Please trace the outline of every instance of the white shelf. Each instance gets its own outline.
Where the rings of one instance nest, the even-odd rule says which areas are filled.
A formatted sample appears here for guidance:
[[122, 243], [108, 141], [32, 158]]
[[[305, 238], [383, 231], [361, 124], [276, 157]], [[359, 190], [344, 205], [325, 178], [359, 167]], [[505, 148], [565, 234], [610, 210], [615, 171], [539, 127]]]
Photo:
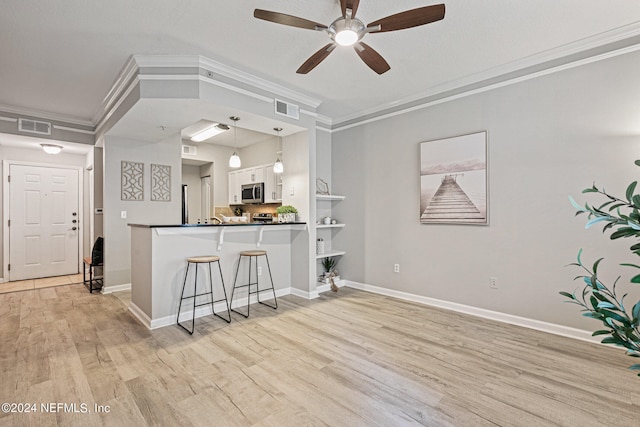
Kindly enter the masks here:
[[346, 196], [342, 195], [330, 195], [316, 194], [316, 199], [319, 200], [343, 200], [347, 197]]
[[339, 251], [333, 250], [335, 251], [328, 252], [321, 254], [316, 255], [316, 259], [321, 259], [326, 257], [339, 256], [346, 254], [346, 251]]
[[318, 224], [317, 223], [316, 228], [320, 229], [321, 228], [341, 228], [345, 227], [346, 224]]

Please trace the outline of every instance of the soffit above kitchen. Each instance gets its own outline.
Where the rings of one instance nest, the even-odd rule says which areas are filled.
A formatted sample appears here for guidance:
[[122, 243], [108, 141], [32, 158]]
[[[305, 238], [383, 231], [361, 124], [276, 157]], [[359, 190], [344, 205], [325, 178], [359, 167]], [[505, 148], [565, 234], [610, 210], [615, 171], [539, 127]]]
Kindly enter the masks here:
[[390, 63], [391, 70], [380, 76], [365, 66], [351, 48], [339, 48], [309, 74], [301, 75], [295, 72], [304, 61], [327, 42], [325, 33], [280, 25], [253, 18], [254, 9], [261, 8], [301, 17], [327, 25], [342, 13], [336, 0], [300, 0], [224, 2], [153, 0], [94, 2], [67, 0], [60, 2], [32, 2], [9, 0], [4, 2], [0, 20], [0, 107], [66, 117], [78, 121], [96, 124], [101, 105], [130, 55], [201, 55], [321, 100], [317, 112], [336, 123], [401, 103], [431, 96], [541, 64], [550, 63], [562, 57], [639, 36], [640, 1], [621, 0], [614, 3], [582, 0], [509, 2], [495, 0], [471, 1], [361, 0], [357, 16], [365, 23], [409, 9], [440, 3], [446, 4], [446, 14], [443, 20], [419, 27], [389, 33], [368, 35], [366, 41]]

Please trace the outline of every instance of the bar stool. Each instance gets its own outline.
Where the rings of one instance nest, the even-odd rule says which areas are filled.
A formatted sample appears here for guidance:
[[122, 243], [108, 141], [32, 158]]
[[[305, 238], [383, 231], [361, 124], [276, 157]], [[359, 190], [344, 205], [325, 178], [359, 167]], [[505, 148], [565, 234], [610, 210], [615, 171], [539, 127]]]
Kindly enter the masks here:
[[[181, 297], [179, 305], [176, 323], [190, 334], [193, 334], [195, 326], [195, 312], [197, 307], [211, 304], [212, 313], [229, 323], [231, 320], [231, 316], [223, 278], [219, 260], [220, 260], [220, 256], [199, 256], [187, 258], [187, 266], [184, 279]], [[198, 294], [197, 289], [198, 264], [206, 264], [209, 266], [210, 286], [210, 291]], [[191, 330], [188, 329], [179, 322], [182, 302], [188, 299], [193, 299], [193, 304], [192, 323]], [[224, 295], [224, 299], [214, 300], [213, 291], [213, 282], [211, 268], [211, 263], [216, 262], [218, 263], [220, 278]], [[195, 267], [195, 274], [193, 296], [184, 296], [189, 268], [192, 263]], [[214, 311], [214, 303], [224, 301], [227, 307], [228, 319], [221, 316]], [[203, 303], [197, 304], [197, 297], [211, 295], [211, 300]]]
[[[277, 310], [277, 301], [271, 272], [266, 250], [249, 250], [240, 252], [232, 291], [231, 304], [231, 310], [247, 318], [249, 317], [250, 297], [251, 294], [256, 294], [259, 303]], [[271, 284], [271, 288], [259, 289], [258, 271], [258, 257], [264, 256], [267, 264]], [[247, 301], [247, 315], [233, 308], [233, 301], [235, 289], [246, 287], [248, 288]], [[236, 283], [241, 262], [244, 256], [249, 258], [249, 274], [248, 283], [243, 285], [237, 285]], [[260, 293], [270, 289], [272, 290], [275, 305], [268, 304], [260, 300]], [[255, 258], [255, 274], [256, 282], [251, 282], [251, 267], [253, 258]], [[251, 291], [252, 284], [256, 286], [255, 290]]]

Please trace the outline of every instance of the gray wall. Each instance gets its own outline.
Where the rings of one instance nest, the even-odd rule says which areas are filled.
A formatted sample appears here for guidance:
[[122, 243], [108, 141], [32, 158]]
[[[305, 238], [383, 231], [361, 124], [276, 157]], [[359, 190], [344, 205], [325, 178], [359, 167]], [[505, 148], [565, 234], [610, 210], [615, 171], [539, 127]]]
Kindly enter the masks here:
[[[603, 272], [611, 279], [622, 273], [621, 285], [631, 289], [627, 279], [634, 271], [616, 266], [621, 262], [638, 262], [627, 249], [633, 241], [611, 241], [600, 232], [600, 226], [584, 231], [584, 217], [576, 218], [566, 196], [573, 195], [578, 201], [595, 200], [581, 195], [581, 190], [595, 182], [622, 195], [629, 182], [637, 179], [639, 170], [633, 163], [640, 155], [640, 89], [637, 72], [640, 67], [640, 53], [630, 53], [503, 87], [334, 133], [332, 150], [333, 192], [347, 195], [347, 200], [335, 205], [335, 213], [349, 225], [335, 236], [335, 245], [347, 251], [340, 264], [341, 275], [346, 279], [380, 287], [583, 329], [593, 329], [598, 324], [579, 315], [578, 308], [564, 303], [558, 292], [577, 288], [581, 283], [571, 281], [580, 272], [564, 265], [572, 263], [579, 248], [584, 248], [583, 260], [591, 262], [602, 256], [606, 257]], [[487, 130], [489, 135], [489, 226], [423, 225], [419, 224], [420, 142], [474, 132]], [[498, 278], [498, 289], [489, 289], [489, 277]], [[400, 273], [393, 273], [393, 263], [400, 263]]]
[[[111, 136], [104, 137], [104, 225], [105, 247], [105, 291], [110, 287], [130, 284], [130, 229], [127, 223], [150, 224], [180, 224], [181, 220], [181, 142], [179, 134], [157, 143], [137, 141]], [[144, 201], [121, 201], [121, 162], [124, 160], [144, 163]], [[166, 165], [170, 165], [172, 174], [171, 178], [172, 196], [170, 202], [150, 201], [150, 167], [151, 163]], [[121, 211], [127, 211], [127, 219], [121, 219]]]

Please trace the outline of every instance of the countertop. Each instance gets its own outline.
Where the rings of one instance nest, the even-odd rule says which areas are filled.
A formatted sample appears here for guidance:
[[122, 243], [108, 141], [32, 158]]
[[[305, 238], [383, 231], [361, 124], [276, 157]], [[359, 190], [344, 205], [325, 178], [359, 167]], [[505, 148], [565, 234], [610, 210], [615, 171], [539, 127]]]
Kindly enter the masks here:
[[305, 225], [307, 222], [296, 222], [280, 223], [274, 222], [270, 223], [253, 222], [249, 223], [233, 223], [211, 224], [179, 224], [175, 225], [157, 224], [143, 224], [129, 223], [128, 225], [132, 227], [151, 228], [174, 228], [179, 227], [186, 228], [209, 227], [247, 227], [266, 226], [289, 225]]

